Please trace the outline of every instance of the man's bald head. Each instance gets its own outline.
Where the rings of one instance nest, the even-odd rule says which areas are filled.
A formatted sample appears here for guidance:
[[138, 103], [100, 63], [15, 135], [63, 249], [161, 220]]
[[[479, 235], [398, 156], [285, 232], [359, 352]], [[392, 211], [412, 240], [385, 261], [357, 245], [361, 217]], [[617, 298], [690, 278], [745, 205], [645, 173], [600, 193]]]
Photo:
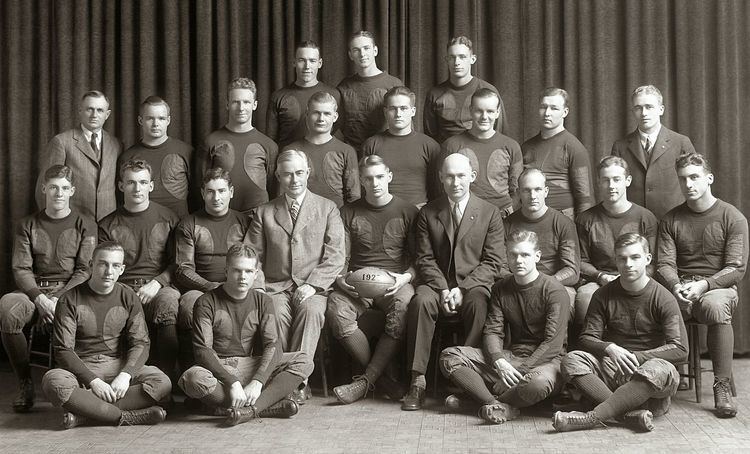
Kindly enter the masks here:
[[448, 155], [444, 160], [440, 172], [440, 177], [445, 191], [450, 200], [456, 202], [464, 199], [469, 193], [470, 186], [476, 177], [476, 172], [472, 170], [471, 163], [468, 157], [461, 154], [456, 153]]

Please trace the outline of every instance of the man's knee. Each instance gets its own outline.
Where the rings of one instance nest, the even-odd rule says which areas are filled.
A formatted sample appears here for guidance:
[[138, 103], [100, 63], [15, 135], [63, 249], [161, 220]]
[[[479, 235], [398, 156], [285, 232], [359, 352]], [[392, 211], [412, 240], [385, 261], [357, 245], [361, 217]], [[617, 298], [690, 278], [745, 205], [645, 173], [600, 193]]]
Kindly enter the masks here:
[[172, 388], [172, 383], [168, 376], [158, 368], [154, 366], [143, 366], [138, 372], [135, 378], [135, 381], [142, 384], [145, 392], [156, 401], [158, 402], [170, 395]]
[[692, 308], [692, 316], [701, 323], [709, 325], [722, 324], [731, 324], [733, 314], [738, 302], [738, 295], [735, 289], [717, 289], [706, 292]]
[[572, 377], [596, 373], [592, 363], [597, 360], [594, 356], [587, 352], [576, 350], [566, 354], [566, 355], [561, 362], [561, 372], [565, 381], [569, 381]]
[[[409, 284], [400, 289], [397, 293], [390, 298], [389, 304], [386, 310], [385, 319], [385, 326], [384, 330], [386, 334], [395, 339], [401, 339], [405, 330], [408, 307], [414, 295], [413, 289]], [[404, 290], [407, 286], [409, 290]]]
[[543, 372], [541, 371], [531, 371], [527, 376], [528, 382], [517, 385], [517, 391], [519, 399], [529, 406], [533, 405], [551, 396], [559, 386], [559, 382], [561, 379], [559, 368], [553, 372], [552, 370]]
[[329, 295], [327, 305], [326, 314], [326, 318], [332, 334], [335, 339], [341, 339], [351, 335], [357, 330], [357, 312], [353, 305], [358, 303], [342, 292], [334, 291]]
[[192, 290], [185, 293], [179, 300], [179, 305], [177, 323], [179, 328], [185, 330], [192, 330], [193, 313], [193, 309], [196, 301], [203, 293], [197, 290]]
[[69, 399], [73, 391], [80, 387], [77, 378], [70, 372], [63, 369], [52, 369], [45, 373], [42, 380], [42, 389], [45, 395], [54, 406], [59, 407], [65, 404]]
[[4, 333], [13, 334], [21, 333], [23, 329], [33, 318], [35, 307], [26, 294], [19, 292], [14, 292], [4, 295], [0, 300], [0, 332]]
[[156, 296], [145, 306], [152, 306], [151, 308], [145, 307], [147, 315], [147, 321], [156, 325], [164, 326], [165, 325], [173, 325], [177, 323], [180, 294], [177, 290], [172, 287], [167, 286], [160, 289]]
[[283, 371], [288, 372], [303, 378], [304, 379], [308, 377], [312, 374], [314, 367], [313, 358], [311, 358], [305, 353], [300, 351], [298, 352], [290, 352], [282, 354], [282, 359], [279, 365], [279, 371]]
[[575, 322], [582, 323], [584, 319], [592, 297], [596, 290], [600, 288], [599, 284], [592, 282], [579, 286], [575, 295], [574, 306], [574, 311], [573, 313]]
[[653, 387], [654, 393], [649, 397], [663, 397], [675, 395], [678, 387], [680, 379], [679, 374], [673, 364], [665, 360], [658, 358], [652, 358], [640, 365], [633, 374], [633, 379], [640, 379], [649, 383]]
[[200, 366], [193, 366], [184, 372], [178, 381], [179, 387], [184, 391], [186, 395], [192, 398], [199, 399], [204, 397], [214, 391], [218, 383], [218, 381], [210, 371]]
[[443, 375], [448, 378], [458, 367], [470, 367], [470, 363], [462, 351], [462, 350], [467, 347], [456, 346], [443, 349], [439, 357], [439, 366]]
[[327, 297], [320, 295], [314, 295], [300, 302], [297, 308], [295, 317], [300, 318], [307, 323], [317, 323], [322, 327], [325, 320], [325, 315], [327, 304]]
[[480, 318], [483, 322], [486, 317], [490, 295], [489, 291], [483, 287], [475, 287], [466, 292], [463, 298], [461, 310], [462, 315], [464, 318], [468, 316], [475, 318]]

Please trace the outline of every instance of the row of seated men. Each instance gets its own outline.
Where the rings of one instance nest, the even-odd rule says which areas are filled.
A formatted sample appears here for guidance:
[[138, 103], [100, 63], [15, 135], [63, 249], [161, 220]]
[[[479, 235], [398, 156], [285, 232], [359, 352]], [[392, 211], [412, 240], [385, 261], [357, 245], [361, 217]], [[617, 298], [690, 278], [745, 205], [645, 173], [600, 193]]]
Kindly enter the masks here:
[[[390, 193], [393, 172], [379, 155], [363, 156], [357, 168], [365, 196], [338, 209], [335, 203], [309, 190], [310, 162], [302, 150], [286, 150], [279, 155], [275, 171], [282, 195], [259, 206], [249, 217], [228, 207], [235, 191], [227, 170], [210, 168], [203, 179], [204, 208], [179, 220], [173, 212], [150, 200], [153, 168], [142, 159], [127, 160], [119, 169], [124, 205], [95, 225], [93, 219], [69, 207], [77, 192], [70, 168], [56, 164], [44, 173], [45, 210], [20, 222], [14, 245], [13, 272], [20, 290], [0, 299], [0, 332], [21, 388], [13, 407], [22, 412], [34, 404], [23, 327], [36, 320], [54, 324], [54, 342], [59, 368], [46, 373], [42, 386], [52, 403], [64, 407], [64, 425], [70, 428], [88, 419], [114, 423], [158, 423], [166, 414], [157, 404], [169, 393], [179, 351], [183, 373], [178, 382], [183, 391], [235, 424], [263, 415], [293, 416], [307, 397], [312, 360], [324, 321], [365, 373], [333, 391], [344, 405], [363, 398], [374, 385], [389, 393], [399, 388], [384, 372], [405, 338], [411, 380], [401, 409], [418, 411], [424, 402], [427, 366], [436, 322], [441, 317], [460, 317], [466, 335], [463, 347], [445, 349], [439, 367], [467, 396], [449, 396], [446, 407], [461, 410], [469, 401], [479, 405], [479, 416], [497, 424], [517, 416], [519, 409], [552, 396], [569, 381], [596, 406], [588, 412], [556, 412], [552, 423], [557, 430], [593, 428], [616, 417], [639, 430], [652, 430], [652, 417], [665, 412], [681, 381], [674, 365], [686, 360], [684, 316], [708, 325], [708, 348], [713, 362], [715, 413], [728, 418], [737, 413], [730, 391], [733, 339], [731, 317], [738, 301], [736, 286], [744, 274], [748, 252], [746, 219], [737, 209], [712, 195], [713, 172], [702, 154], [685, 154], [675, 161], [675, 174], [686, 202], [670, 210], [658, 224], [652, 213], [628, 200], [627, 189], [632, 180], [626, 160], [615, 156], [604, 157], [596, 172], [604, 200], [573, 220], [545, 204], [549, 192], [544, 171], [528, 167], [519, 177], [520, 209], [503, 218], [503, 212], [471, 191], [478, 174], [469, 157], [458, 152], [445, 157], [438, 172], [444, 194], [420, 208]], [[349, 272], [369, 266], [385, 269], [395, 281], [382, 297], [363, 299], [345, 279]], [[357, 320], [370, 308], [385, 312], [385, 325], [373, 351]], [[566, 339], [577, 339], [577, 349], [566, 355]], [[148, 367], [149, 326], [155, 354]], [[649, 269], [655, 249], [656, 269]], [[575, 334], [568, 336], [569, 318]]]

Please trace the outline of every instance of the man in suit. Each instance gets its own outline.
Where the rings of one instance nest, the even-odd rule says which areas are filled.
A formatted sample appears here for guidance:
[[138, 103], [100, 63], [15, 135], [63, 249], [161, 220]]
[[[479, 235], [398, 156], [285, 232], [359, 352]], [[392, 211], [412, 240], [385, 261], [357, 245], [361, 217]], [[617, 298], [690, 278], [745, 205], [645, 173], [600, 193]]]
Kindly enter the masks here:
[[[82, 97], [78, 109], [80, 126], [56, 135], [47, 145], [46, 150], [39, 167], [45, 170], [54, 165], [66, 165], [76, 177], [76, 197], [71, 200], [71, 208], [77, 209], [81, 214], [93, 217], [98, 221], [116, 209], [115, 195], [116, 167], [117, 159], [122, 147], [117, 139], [102, 129], [111, 112], [109, 100], [105, 94], [99, 91], [88, 91]], [[37, 205], [41, 209], [45, 209], [45, 199], [41, 191], [35, 191]], [[43, 171], [39, 176], [36, 187], [40, 187], [43, 177]]]
[[[335, 203], [308, 190], [307, 183], [311, 171], [307, 156], [299, 150], [287, 150], [279, 154], [276, 173], [282, 195], [259, 207], [249, 226], [245, 239], [254, 246], [258, 254], [260, 269], [254, 287], [262, 289], [272, 297], [277, 315], [277, 325], [284, 352], [303, 351], [311, 360], [314, 356], [325, 315], [327, 296], [337, 276], [343, 271], [345, 259], [345, 238], [343, 223]], [[298, 404], [302, 404], [309, 396], [309, 388], [306, 384], [293, 395]]]
[[482, 330], [486, 318], [491, 286], [501, 275], [505, 253], [503, 224], [500, 211], [493, 205], [472, 194], [469, 189], [476, 176], [469, 159], [465, 155], [453, 154], [445, 158], [439, 175], [446, 195], [425, 205], [418, 215], [416, 230], [416, 266], [419, 285], [408, 309], [407, 320], [407, 353], [412, 375], [411, 384], [401, 408], [407, 411], [422, 409], [426, 384], [425, 376], [436, 322], [441, 313], [443, 317], [460, 316], [463, 321], [466, 336], [465, 345], [478, 347], [481, 340]]
[[628, 200], [650, 210], [659, 220], [672, 208], [684, 202], [684, 198], [681, 193], [675, 169], [675, 162], [682, 154], [695, 153], [695, 148], [688, 137], [667, 129], [660, 123], [664, 110], [662, 93], [652, 84], [636, 88], [631, 96], [633, 114], [637, 123], [637, 129], [613, 144], [611, 154], [624, 158], [630, 169], [632, 181], [627, 193]]

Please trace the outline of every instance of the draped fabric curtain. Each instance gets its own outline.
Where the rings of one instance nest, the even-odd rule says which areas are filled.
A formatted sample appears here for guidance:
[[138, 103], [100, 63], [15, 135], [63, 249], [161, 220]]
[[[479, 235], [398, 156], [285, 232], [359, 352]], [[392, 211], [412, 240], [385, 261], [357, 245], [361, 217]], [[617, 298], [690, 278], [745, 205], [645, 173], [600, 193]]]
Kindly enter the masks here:
[[[346, 55], [348, 34], [360, 29], [372, 30], [377, 37], [379, 67], [401, 78], [417, 94], [419, 111], [428, 88], [447, 78], [444, 49], [449, 37], [464, 34], [473, 39], [478, 60], [473, 73], [499, 87], [507, 107], [510, 136], [521, 142], [537, 133], [537, 95], [544, 86], [556, 85], [569, 90], [571, 112], [565, 124], [590, 151], [592, 163], [608, 153], [614, 141], [636, 127], [629, 113], [629, 93], [638, 85], [651, 83], [659, 87], [665, 95], [664, 124], [690, 137], [698, 150], [711, 158], [716, 174], [714, 193], [747, 213], [750, 206], [750, 181], [741, 175], [750, 162], [745, 150], [750, 144], [750, 127], [741, 110], [750, 104], [750, 45], [750, 3], [742, 0], [485, 0], [243, 0], [7, 0], [0, 2], [0, 216], [1, 292], [14, 288], [9, 266], [14, 222], [33, 211], [33, 183], [45, 143], [58, 132], [77, 125], [77, 100], [84, 91], [98, 88], [110, 96], [113, 111], [105, 127], [129, 146], [138, 141], [137, 106], [147, 95], [158, 94], [169, 102], [173, 111], [169, 134], [198, 146], [206, 135], [225, 122], [225, 86], [233, 77], [250, 76], [257, 82], [259, 105], [253, 122], [262, 132], [265, 128], [265, 108], [271, 93], [293, 79], [293, 47], [298, 40], [313, 39], [320, 44], [324, 61], [320, 78], [333, 85], [353, 71]], [[736, 352], [750, 352], [750, 290], [743, 286], [736, 320]], [[421, 111], [415, 121], [421, 129]]]

